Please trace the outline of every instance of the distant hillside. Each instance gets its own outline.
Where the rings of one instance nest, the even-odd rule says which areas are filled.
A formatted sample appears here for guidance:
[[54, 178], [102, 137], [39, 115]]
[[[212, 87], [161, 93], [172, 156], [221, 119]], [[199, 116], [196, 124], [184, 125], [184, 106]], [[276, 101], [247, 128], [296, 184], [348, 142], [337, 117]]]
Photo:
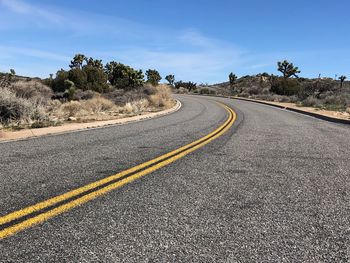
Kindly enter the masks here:
[[350, 108], [350, 81], [344, 81], [342, 84], [340, 80], [336, 80], [329, 78], [320, 78], [316, 79], [300, 78], [290, 78], [286, 79], [273, 75], [265, 73], [256, 75], [242, 77], [236, 80], [232, 86], [229, 81], [207, 86], [201, 86], [200, 88], [210, 90], [222, 95], [230, 95], [250, 98], [270, 101], [287, 102], [291, 102], [296, 103], [302, 106], [308, 106], [333, 110], [339, 110], [344, 111], [348, 108]]

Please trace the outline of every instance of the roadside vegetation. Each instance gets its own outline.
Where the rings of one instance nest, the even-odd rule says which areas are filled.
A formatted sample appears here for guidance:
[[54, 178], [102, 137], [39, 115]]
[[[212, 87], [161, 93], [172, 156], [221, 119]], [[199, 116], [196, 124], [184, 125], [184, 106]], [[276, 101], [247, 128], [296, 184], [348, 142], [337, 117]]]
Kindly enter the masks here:
[[346, 112], [350, 114], [350, 83], [344, 75], [339, 76], [335, 76], [335, 78], [321, 77], [321, 74], [318, 78], [312, 79], [305, 78], [298, 76], [301, 72], [298, 67], [285, 60], [277, 63], [277, 70], [281, 76], [265, 73], [250, 76], [249, 75], [238, 78], [234, 73], [230, 73], [227, 82], [211, 85], [203, 85], [199, 87], [201, 93], [207, 93], [211, 91], [222, 95], [235, 96], [268, 101], [293, 103], [301, 107], [311, 107], [325, 110]]
[[118, 62], [112, 61], [104, 65], [101, 60], [89, 58], [81, 54], [76, 54], [70, 63], [69, 70], [59, 69], [54, 77], [52, 73], [48, 79], [30, 78], [17, 76], [12, 68], [9, 73], [0, 73], [0, 128], [10, 128], [14, 129], [25, 128], [34, 128], [58, 125], [67, 121], [82, 122], [111, 119], [141, 114], [145, 112], [157, 111], [172, 107], [175, 103], [171, 96], [171, 89], [170, 85], [159, 84], [161, 77], [157, 70], [151, 69], [146, 71], [146, 81], [142, 70], [138, 70]]

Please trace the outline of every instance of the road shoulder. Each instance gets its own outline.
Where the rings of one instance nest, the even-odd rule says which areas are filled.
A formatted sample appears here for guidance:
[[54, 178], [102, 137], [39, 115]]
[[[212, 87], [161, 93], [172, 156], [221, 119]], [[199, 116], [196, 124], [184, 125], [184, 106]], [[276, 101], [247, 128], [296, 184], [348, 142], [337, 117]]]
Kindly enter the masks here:
[[74, 132], [82, 130], [100, 128], [113, 125], [121, 125], [133, 122], [136, 122], [162, 116], [173, 113], [181, 108], [181, 102], [177, 100], [175, 105], [172, 108], [156, 112], [153, 112], [135, 116], [117, 119], [111, 120], [102, 121], [98, 121], [83, 123], [66, 123], [60, 126], [47, 127], [43, 128], [28, 129], [24, 129], [19, 131], [0, 131], [0, 142], [12, 141], [48, 135], [59, 134], [70, 132]]

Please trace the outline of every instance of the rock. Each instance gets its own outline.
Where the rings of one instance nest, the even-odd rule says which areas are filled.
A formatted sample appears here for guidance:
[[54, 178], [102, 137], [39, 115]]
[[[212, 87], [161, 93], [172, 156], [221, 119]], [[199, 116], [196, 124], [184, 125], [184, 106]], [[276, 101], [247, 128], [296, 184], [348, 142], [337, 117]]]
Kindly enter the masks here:
[[76, 121], [78, 119], [74, 117], [70, 117], [69, 116], [68, 121]]

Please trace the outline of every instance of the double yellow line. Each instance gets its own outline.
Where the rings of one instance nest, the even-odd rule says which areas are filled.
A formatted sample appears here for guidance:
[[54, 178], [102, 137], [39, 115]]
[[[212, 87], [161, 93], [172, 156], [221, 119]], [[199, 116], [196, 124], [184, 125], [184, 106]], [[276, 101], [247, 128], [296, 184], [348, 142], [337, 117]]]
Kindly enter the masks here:
[[214, 140], [226, 132], [235, 122], [236, 116], [235, 112], [230, 108], [225, 105], [220, 103], [229, 113], [229, 117], [222, 125], [212, 132], [204, 137], [182, 147], [156, 158], [126, 170], [116, 174], [86, 185], [36, 204], [0, 217], [0, 239], [8, 237], [18, 232], [26, 229], [32, 226], [43, 222], [53, 217], [96, 198], [155, 171], [181, 158]]

